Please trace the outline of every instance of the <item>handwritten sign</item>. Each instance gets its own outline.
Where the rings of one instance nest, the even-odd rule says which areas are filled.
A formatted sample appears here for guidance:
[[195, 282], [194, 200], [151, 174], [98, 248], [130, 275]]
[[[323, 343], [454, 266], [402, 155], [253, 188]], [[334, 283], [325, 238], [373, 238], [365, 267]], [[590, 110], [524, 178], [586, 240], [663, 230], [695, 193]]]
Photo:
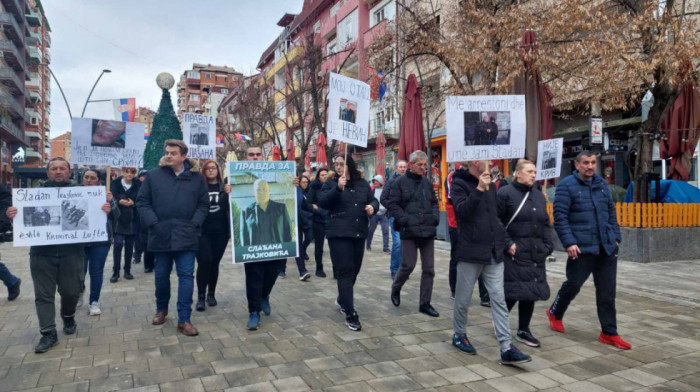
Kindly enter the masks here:
[[542, 180], [561, 177], [560, 176], [563, 152], [563, 138], [555, 138], [557, 139], [542, 140], [538, 142], [537, 171], [536, 176], [536, 180]]
[[183, 134], [183, 138], [189, 149], [187, 156], [196, 159], [215, 159], [216, 139], [216, 127], [214, 117], [209, 115], [190, 113], [184, 113], [182, 126]]
[[495, 96], [451, 96], [446, 98], [447, 162], [462, 162], [467, 161], [520, 158], [525, 156], [526, 117], [525, 110], [525, 95], [507, 95]]
[[329, 140], [336, 140], [362, 147], [367, 147], [369, 131], [369, 108], [371, 92], [369, 84], [331, 72], [329, 84], [329, 106], [327, 118], [327, 135]]
[[144, 124], [129, 122], [83, 118], [73, 118], [72, 123], [70, 163], [80, 165], [90, 165], [120, 167], [142, 167], [144, 147], [143, 139], [144, 131]]
[[108, 241], [107, 226], [107, 215], [101, 208], [106, 202], [106, 190], [104, 186], [87, 187], [26, 188], [13, 189], [13, 206], [18, 209], [18, 213], [13, 222], [13, 246], [34, 246]]

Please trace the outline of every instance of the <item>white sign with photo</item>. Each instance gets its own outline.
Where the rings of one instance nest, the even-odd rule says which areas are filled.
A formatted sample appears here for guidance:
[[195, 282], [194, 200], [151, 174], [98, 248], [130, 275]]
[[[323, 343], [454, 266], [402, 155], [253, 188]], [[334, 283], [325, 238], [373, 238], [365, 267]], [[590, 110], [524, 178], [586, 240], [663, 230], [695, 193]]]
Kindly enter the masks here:
[[446, 98], [446, 148], [448, 162], [520, 158], [525, 156], [526, 119], [524, 95], [509, 95], [495, 96], [451, 96]]
[[329, 84], [329, 105], [327, 119], [327, 136], [329, 140], [335, 140], [362, 147], [367, 147], [369, 127], [370, 87], [367, 83], [331, 72]]
[[140, 123], [84, 118], [73, 118], [72, 125], [70, 163], [80, 165], [90, 165], [120, 167], [142, 167], [143, 163], [144, 141], [143, 143], [145, 125]]
[[182, 124], [183, 138], [189, 149], [187, 156], [196, 159], [215, 159], [216, 141], [216, 124], [213, 116], [193, 113], [183, 113], [183, 120]]
[[563, 138], [555, 138], [557, 139], [542, 140], [538, 142], [538, 149], [536, 181], [560, 177], [563, 152]]
[[108, 241], [108, 234], [106, 229], [107, 215], [101, 208], [106, 202], [106, 190], [104, 186], [80, 187], [17, 188], [13, 190], [13, 201], [12, 205], [19, 210], [13, 222], [13, 240], [14, 246], [37, 246]]

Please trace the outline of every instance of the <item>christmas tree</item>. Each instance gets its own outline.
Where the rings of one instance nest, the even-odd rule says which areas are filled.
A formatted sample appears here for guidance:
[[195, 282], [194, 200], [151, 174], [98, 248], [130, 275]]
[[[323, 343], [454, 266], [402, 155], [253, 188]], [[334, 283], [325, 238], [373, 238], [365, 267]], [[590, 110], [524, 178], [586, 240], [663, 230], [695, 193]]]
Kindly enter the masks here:
[[164, 144], [165, 140], [172, 139], [182, 140], [183, 137], [179, 122], [172, 105], [170, 94], [168, 90], [174, 86], [174, 78], [169, 74], [164, 73], [158, 75], [157, 83], [163, 92], [157, 114], [155, 115], [149, 139], [144, 152], [143, 168], [147, 170], [153, 169], [158, 167], [158, 163], [164, 152]]

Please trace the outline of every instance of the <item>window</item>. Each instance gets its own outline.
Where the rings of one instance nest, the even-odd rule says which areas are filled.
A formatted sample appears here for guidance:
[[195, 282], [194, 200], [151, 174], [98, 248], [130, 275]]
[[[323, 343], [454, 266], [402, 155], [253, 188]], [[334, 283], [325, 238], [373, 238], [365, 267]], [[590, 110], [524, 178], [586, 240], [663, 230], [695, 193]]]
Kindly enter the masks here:
[[280, 70], [275, 74], [274, 81], [274, 86], [275, 90], [279, 91], [282, 90], [285, 86], [285, 79], [284, 70]]
[[331, 55], [336, 53], [337, 52], [336, 47], [336, 41], [334, 40], [327, 44], [327, 55]]
[[35, 117], [31, 117], [30, 123], [32, 124], [30, 125], [38, 125], [38, 119]]
[[190, 94], [189, 96], [189, 100], [191, 101], [198, 102], [200, 101], [200, 96], [196, 94]]
[[238, 81], [239, 77], [238, 79], [238, 76], [233, 76], [233, 81]]
[[349, 44], [353, 42], [357, 39], [358, 35], [358, 13], [357, 8], [338, 24], [337, 31], [337, 40], [338, 44], [341, 48], [345, 48]]
[[205, 77], [206, 79], [210, 79], [211, 78], [211, 74], [209, 73], [205, 73]]
[[320, 21], [317, 21], [314, 25], [313, 27], [314, 33], [319, 34], [321, 30], [321, 25]]
[[228, 94], [229, 92], [230, 91], [226, 88], [222, 88], [221, 91], [222, 94]]
[[382, 8], [381, 9], [375, 12], [374, 15], [374, 23], [375, 25], [386, 19], [385, 14], [385, 10], [386, 9]]
[[380, 23], [385, 19], [390, 20], [395, 20], [395, 5], [393, 1], [389, 0], [389, 1], [385, 0], [372, 9], [371, 12], [372, 17], [371, 22], [371, 27], [372, 27]]
[[283, 119], [287, 118], [286, 117], [286, 107], [284, 99], [276, 104], [276, 111], [278, 118]]
[[343, 1], [339, 1], [339, 2], [333, 5], [330, 10], [330, 16], [332, 17], [336, 15], [341, 5], [341, 2]]
[[187, 78], [192, 79], [200, 79], [200, 73], [197, 71], [193, 71], [191, 70], [187, 72]]

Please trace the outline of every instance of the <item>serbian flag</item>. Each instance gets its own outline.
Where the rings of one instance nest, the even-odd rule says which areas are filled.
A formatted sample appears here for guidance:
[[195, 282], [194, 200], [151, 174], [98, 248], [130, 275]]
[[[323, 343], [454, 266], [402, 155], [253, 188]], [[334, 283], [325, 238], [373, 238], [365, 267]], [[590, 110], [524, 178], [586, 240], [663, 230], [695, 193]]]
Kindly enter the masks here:
[[217, 135], [216, 138], [216, 147], [218, 148], [222, 148], [225, 146], [224, 141], [224, 136], [222, 135]]
[[243, 134], [238, 133], [234, 133], [235, 136], [239, 142], [248, 141], [252, 141], [252, 138]]
[[114, 111], [116, 121], [134, 122], [135, 118], [135, 113], [136, 109], [135, 102], [135, 98], [123, 98], [121, 99], [116, 99], [112, 100]]

